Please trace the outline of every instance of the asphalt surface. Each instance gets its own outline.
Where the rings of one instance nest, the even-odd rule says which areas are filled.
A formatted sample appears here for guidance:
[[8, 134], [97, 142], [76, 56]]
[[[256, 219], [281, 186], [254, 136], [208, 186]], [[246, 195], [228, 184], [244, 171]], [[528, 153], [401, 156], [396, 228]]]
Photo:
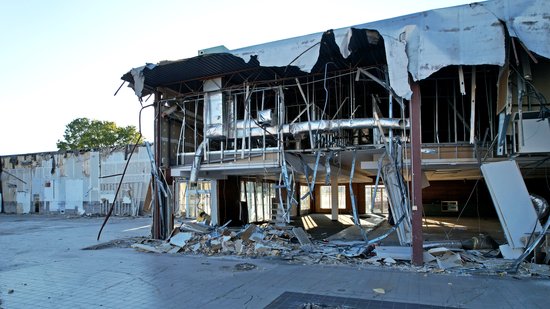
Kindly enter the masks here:
[[[145, 253], [126, 247], [133, 238], [150, 236], [150, 218], [112, 218], [107, 225], [99, 242], [95, 239], [104, 218], [42, 216], [38, 215], [0, 215], [0, 308], [264, 308], [430, 308], [448, 307], [471, 308], [547, 308], [550, 289], [550, 280], [504, 276], [438, 274], [403, 271], [385, 267], [340, 265], [303, 265], [275, 259], [255, 259], [226, 256], [222, 257], [190, 256], [179, 254]], [[105, 243], [112, 244], [96, 250], [80, 250], [83, 248]]]

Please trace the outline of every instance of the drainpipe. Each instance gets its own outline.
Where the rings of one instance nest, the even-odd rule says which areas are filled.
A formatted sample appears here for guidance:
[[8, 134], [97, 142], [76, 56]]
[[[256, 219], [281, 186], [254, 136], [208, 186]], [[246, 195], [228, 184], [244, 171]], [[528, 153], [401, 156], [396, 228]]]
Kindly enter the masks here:
[[422, 189], [421, 154], [421, 96], [420, 87], [418, 83], [411, 80], [412, 98], [410, 102], [410, 122], [411, 126], [410, 130], [411, 140], [411, 153], [412, 187], [412, 235], [413, 239], [412, 248], [412, 261], [415, 266], [423, 266], [423, 244], [422, 221], [423, 206], [422, 203]]

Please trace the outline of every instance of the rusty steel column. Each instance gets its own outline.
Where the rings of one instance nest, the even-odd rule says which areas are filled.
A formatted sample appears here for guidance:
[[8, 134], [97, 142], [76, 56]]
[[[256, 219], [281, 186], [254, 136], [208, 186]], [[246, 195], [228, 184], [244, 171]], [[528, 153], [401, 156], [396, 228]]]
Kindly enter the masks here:
[[[155, 102], [154, 107], [154, 149], [155, 167], [158, 171], [161, 164], [161, 126], [161, 120], [159, 116], [161, 111], [160, 95], [155, 92], [154, 98]], [[162, 225], [161, 220], [161, 213], [159, 197], [159, 189], [157, 183], [153, 187], [156, 189], [152, 192], [153, 200], [154, 201], [153, 208], [152, 236], [153, 239], [162, 239], [162, 234], [161, 229]], [[152, 179], [153, 183], [156, 179]]]
[[423, 265], [423, 244], [422, 221], [423, 208], [422, 201], [421, 147], [421, 98], [420, 87], [418, 83], [411, 80], [412, 98], [410, 102], [410, 120], [411, 126], [410, 130], [411, 142], [411, 155], [412, 187], [412, 235], [413, 239], [412, 248], [412, 261], [414, 265], [419, 266]]

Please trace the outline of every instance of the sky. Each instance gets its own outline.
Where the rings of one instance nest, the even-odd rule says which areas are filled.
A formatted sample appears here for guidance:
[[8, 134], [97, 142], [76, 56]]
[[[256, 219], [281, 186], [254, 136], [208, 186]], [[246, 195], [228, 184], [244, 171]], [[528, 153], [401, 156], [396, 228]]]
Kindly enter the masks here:
[[[55, 151], [57, 141], [62, 140], [66, 125], [76, 118], [86, 117], [92, 119], [115, 122], [119, 126], [133, 125], [139, 128], [139, 113], [141, 106], [132, 90], [125, 86], [114, 96], [122, 82], [121, 76], [133, 68], [149, 63], [194, 57], [200, 49], [224, 45], [230, 50], [287, 38], [325, 31], [428, 10], [474, 2], [459, 0], [338, 0], [288, 0], [266, 1], [233, 0], [229, 1], [215, 0], [191, 1], [187, 0], [0, 0], [0, 57], [2, 64], [0, 71], [0, 156]], [[141, 130], [146, 140], [153, 141], [153, 114], [150, 108], [142, 113]]]

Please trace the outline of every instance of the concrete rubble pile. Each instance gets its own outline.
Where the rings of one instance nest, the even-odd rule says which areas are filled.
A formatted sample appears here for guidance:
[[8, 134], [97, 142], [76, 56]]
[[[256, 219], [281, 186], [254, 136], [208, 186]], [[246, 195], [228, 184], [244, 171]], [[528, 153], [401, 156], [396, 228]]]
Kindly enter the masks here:
[[[183, 222], [179, 228], [175, 228], [170, 238], [166, 241], [148, 239], [132, 245], [137, 250], [156, 253], [187, 254], [214, 256], [231, 255], [252, 258], [260, 257], [281, 259], [290, 263], [389, 267], [407, 271], [414, 271], [424, 273], [452, 273], [466, 275], [477, 273], [500, 275], [512, 274], [522, 277], [538, 276], [543, 277], [550, 277], [550, 266], [522, 262], [517, 272], [511, 270], [514, 261], [498, 258], [499, 250], [486, 246], [479, 249], [466, 249], [459, 247], [426, 246], [424, 254], [425, 266], [417, 267], [411, 265], [411, 247], [396, 246], [366, 245], [364, 241], [323, 240], [313, 240], [301, 227], [249, 224], [240, 229], [224, 227], [213, 227], [191, 222]], [[469, 240], [461, 243], [469, 244]]]

